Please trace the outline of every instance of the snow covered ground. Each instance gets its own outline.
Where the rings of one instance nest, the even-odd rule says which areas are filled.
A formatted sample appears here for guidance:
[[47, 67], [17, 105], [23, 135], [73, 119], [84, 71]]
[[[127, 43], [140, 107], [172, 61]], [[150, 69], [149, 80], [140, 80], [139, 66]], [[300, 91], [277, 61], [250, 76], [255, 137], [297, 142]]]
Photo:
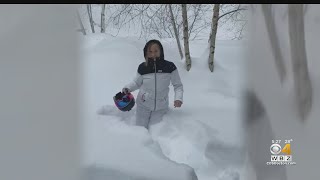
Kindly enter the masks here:
[[[85, 105], [84, 140], [84, 164], [86, 168], [86, 177], [90, 179], [137, 180], [137, 179], [160, 180], [184, 180], [193, 179], [194, 171], [199, 180], [234, 180], [240, 178], [245, 156], [241, 123], [240, 104], [240, 89], [243, 82], [242, 74], [243, 50], [243, 43], [239, 41], [217, 41], [215, 70], [212, 74], [207, 67], [207, 57], [208, 51], [206, 41], [192, 41], [190, 45], [192, 64], [192, 69], [188, 73], [184, 67], [184, 61], [180, 60], [177, 48], [174, 39], [163, 39], [165, 59], [174, 62], [178, 68], [184, 87], [184, 103], [181, 109], [173, 108], [173, 87], [170, 87], [170, 110], [162, 122], [151, 127], [150, 134], [145, 128], [134, 125], [135, 117], [135, 106], [131, 112], [121, 112], [114, 105], [112, 98], [124, 85], [132, 80], [137, 70], [138, 65], [143, 61], [143, 48], [146, 42], [135, 37], [114, 37], [100, 33], [83, 36], [83, 45], [84, 96]], [[138, 90], [132, 94], [137, 95]]]

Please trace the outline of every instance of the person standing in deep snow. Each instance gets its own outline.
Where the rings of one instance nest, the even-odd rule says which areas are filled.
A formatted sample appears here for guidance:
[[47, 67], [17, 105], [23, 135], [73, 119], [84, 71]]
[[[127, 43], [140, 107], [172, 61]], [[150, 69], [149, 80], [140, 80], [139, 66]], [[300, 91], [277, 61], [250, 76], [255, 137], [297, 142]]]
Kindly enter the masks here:
[[133, 81], [124, 87], [122, 90], [123, 93], [128, 93], [140, 89], [136, 99], [136, 103], [137, 107], [136, 112], [136, 125], [143, 126], [148, 129], [152, 125], [160, 122], [169, 109], [169, 100], [168, 98], [170, 81], [174, 88], [175, 95], [174, 98], [174, 107], [181, 107], [183, 100], [183, 85], [180, 79], [179, 73], [177, 68], [173, 62], [168, 61], [164, 59], [164, 53], [162, 44], [157, 40], [149, 40], [146, 44], [143, 50], [145, 59], [145, 62], [141, 63], [138, 68], [137, 73]]

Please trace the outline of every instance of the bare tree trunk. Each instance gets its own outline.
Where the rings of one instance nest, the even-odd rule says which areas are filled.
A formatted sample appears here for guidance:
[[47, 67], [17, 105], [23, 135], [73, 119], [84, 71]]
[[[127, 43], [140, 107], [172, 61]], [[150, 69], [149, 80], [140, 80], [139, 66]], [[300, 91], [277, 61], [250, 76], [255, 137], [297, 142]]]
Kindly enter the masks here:
[[92, 31], [92, 33], [95, 33], [94, 26], [94, 24], [92, 16], [91, 5], [89, 4], [88, 3], [87, 8], [88, 14], [91, 27]]
[[246, 145], [248, 153], [248, 157], [251, 162], [256, 175], [254, 179], [261, 180], [269, 180], [274, 179], [283, 180], [287, 180], [287, 171], [285, 166], [267, 166], [266, 162], [270, 157], [270, 144], [266, 143], [272, 141], [276, 137], [273, 129], [272, 128], [270, 115], [268, 114], [267, 109], [263, 104], [263, 100], [257, 96], [256, 92], [251, 89], [249, 89], [244, 92], [244, 107], [243, 122], [245, 126], [246, 138]]
[[183, 26], [184, 27], [183, 30], [184, 48], [185, 50], [186, 66], [188, 72], [191, 68], [191, 60], [189, 48], [189, 43], [188, 26], [187, 13], [186, 4], [182, 4], [182, 10]]
[[[234, 15], [235, 17], [239, 15], [236, 13], [239, 13], [241, 11], [247, 10], [247, 8], [244, 8], [239, 4], [237, 8], [226, 12], [223, 12], [222, 16], [220, 13], [220, 12], [222, 9], [223, 8], [222, 5], [219, 7], [219, 16], [217, 21], [219, 22], [224, 16], [230, 15], [231, 16], [227, 19], [231, 19], [232, 21], [236, 21], [238, 20], [234, 20], [233, 17]], [[208, 38], [208, 43], [210, 43], [212, 34], [211, 33], [213, 32], [210, 32], [209, 39]], [[243, 27], [239, 32], [241, 33], [243, 29]], [[221, 23], [227, 23], [225, 22], [220, 22]], [[235, 38], [237, 38], [236, 36]], [[212, 23], [211, 24], [212, 26]], [[239, 37], [238, 38], [239, 40]]]
[[283, 83], [284, 80], [286, 76], [286, 73], [284, 61], [280, 50], [280, 46], [278, 41], [278, 37], [275, 29], [275, 25], [274, 18], [272, 14], [272, 5], [270, 4], [262, 4], [262, 9], [264, 16], [267, 29], [270, 39], [271, 47], [273, 54], [275, 58], [275, 62], [278, 73], [279, 74], [281, 83]]
[[305, 42], [304, 23], [304, 19], [303, 4], [288, 4], [288, 16], [289, 32], [291, 51], [291, 55], [293, 67], [293, 72], [295, 91], [296, 96], [298, 105], [298, 110], [301, 120], [305, 120], [312, 107], [312, 93], [313, 95], [311, 83], [308, 71], [307, 57], [306, 52]]
[[103, 4], [102, 6], [101, 19], [101, 33], [105, 33], [105, 27], [106, 29], [105, 24], [105, 6], [107, 5]]
[[81, 32], [84, 34], [82, 35], [86, 35], [86, 32], [83, 24], [79, 14], [78, 10], [76, 11], [78, 20], [81, 27]]
[[210, 55], [209, 53], [208, 63], [210, 71], [213, 72], [214, 66], [214, 62], [215, 46], [217, 30], [218, 24], [219, 14], [220, 4], [215, 4], [214, 7], [213, 11], [213, 15], [211, 29], [210, 46]]
[[170, 13], [172, 25], [174, 30], [175, 37], [177, 42], [178, 47], [181, 59], [183, 59], [183, 54], [181, 46], [178, 32], [175, 21], [172, 9], [171, 4], [167, 5], [169, 6]]

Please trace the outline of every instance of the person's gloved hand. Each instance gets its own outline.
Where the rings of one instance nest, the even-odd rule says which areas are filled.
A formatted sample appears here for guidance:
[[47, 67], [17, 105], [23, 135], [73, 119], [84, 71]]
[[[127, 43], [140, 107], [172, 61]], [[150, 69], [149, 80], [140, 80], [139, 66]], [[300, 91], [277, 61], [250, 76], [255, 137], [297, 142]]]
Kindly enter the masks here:
[[127, 88], [123, 88], [122, 91], [122, 93], [126, 94], [130, 93], [130, 90]]

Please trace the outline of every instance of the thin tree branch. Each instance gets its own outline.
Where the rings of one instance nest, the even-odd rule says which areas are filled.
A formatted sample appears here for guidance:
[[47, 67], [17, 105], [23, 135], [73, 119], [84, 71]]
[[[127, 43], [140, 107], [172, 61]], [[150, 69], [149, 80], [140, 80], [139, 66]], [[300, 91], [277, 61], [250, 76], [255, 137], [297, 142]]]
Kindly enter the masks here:
[[232, 13], [234, 13], [238, 11], [244, 10], [248, 10], [245, 8], [238, 8], [240, 9], [236, 9], [228, 12], [218, 17], [218, 20], [222, 18], [222, 17]]

